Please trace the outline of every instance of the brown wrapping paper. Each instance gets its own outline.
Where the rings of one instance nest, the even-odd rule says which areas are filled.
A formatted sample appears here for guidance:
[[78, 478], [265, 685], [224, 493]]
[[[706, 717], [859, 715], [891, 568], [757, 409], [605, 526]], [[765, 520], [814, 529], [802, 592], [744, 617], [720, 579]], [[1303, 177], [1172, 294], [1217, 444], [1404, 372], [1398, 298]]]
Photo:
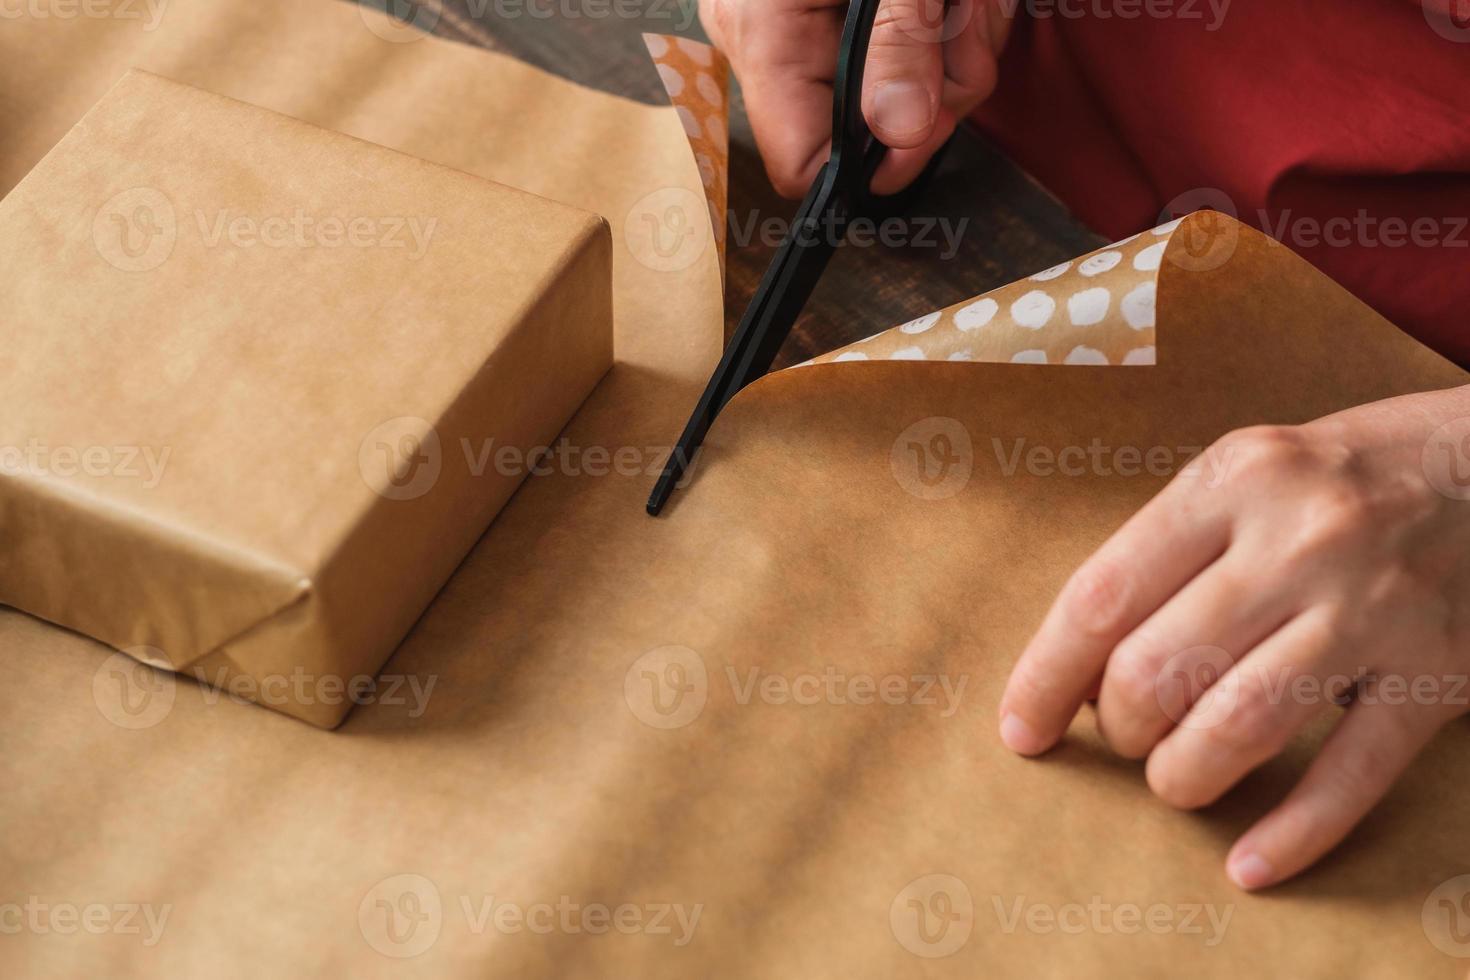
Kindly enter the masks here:
[[0, 205], [0, 251], [7, 255], [0, 309], [17, 372], [0, 395], [0, 444], [18, 450], [0, 461], [0, 505], [7, 548], [0, 564], [0, 601], [322, 726], [337, 724], [352, 702], [295, 697], [293, 681], [337, 688], [369, 680], [524, 477], [536, 447], [548, 446], [612, 363], [611, 235], [601, 218], [137, 71], [125, 77]]
[[[1464, 964], [1442, 908], [1470, 867], [1470, 849], [1453, 816], [1466, 807], [1464, 727], [1447, 730], [1346, 846], [1302, 878], [1261, 896], [1235, 892], [1219, 870], [1228, 842], [1286, 788], [1311, 748], [1304, 742], [1205, 813], [1177, 814], [1149, 795], [1139, 766], [1110, 758], [1083, 717], [1062, 747], [1040, 762], [1014, 758], [994, 738], [995, 706], [1009, 665], [1071, 568], [1164, 482], [1167, 473], [1062, 475], [1003, 465], [1013, 444], [1189, 449], [1248, 422], [1298, 422], [1353, 403], [1466, 380], [1286, 251], [1245, 230], [1195, 255], [1196, 217], [1168, 236], [1155, 277], [1156, 367], [914, 363], [819, 364], [770, 376], [735, 399], [715, 427], [692, 482], [657, 522], [641, 515], [650, 475], [557, 471], [523, 485], [384, 670], [433, 690], [424, 700], [374, 700], [329, 735], [161, 674], [121, 679], [137, 712], [119, 713], [107, 649], [16, 612], [0, 615], [5, 794], [0, 874], [15, 902], [45, 908], [0, 946], [5, 972], [41, 976], [550, 976], [1461, 977]], [[177, 33], [143, 46], [190, 82], [258, 100], [607, 215], [614, 224], [618, 363], [563, 434], [571, 446], [656, 447], [676, 432], [717, 354], [720, 316], [714, 249], [679, 271], [630, 261], [630, 210], [660, 184], [702, 194], [677, 117], [575, 88], [502, 60], [431, 42], [375, 48], [353, 35], [346, 13], [311, 4], [194, 4]], [[0, 36], [14, 148], [60, 137], [67, 101], [34, 99], [81, 63], [98, 72], [141, 55], [115, 34], [92, 28]], [[141, 908], [134, 931], [54, 928], [52, 912], [69, 904]], [[432, 118], [393, 93], [437, 87], [475, 118]], [[513, 128], [520, 142], [483, 138]]]

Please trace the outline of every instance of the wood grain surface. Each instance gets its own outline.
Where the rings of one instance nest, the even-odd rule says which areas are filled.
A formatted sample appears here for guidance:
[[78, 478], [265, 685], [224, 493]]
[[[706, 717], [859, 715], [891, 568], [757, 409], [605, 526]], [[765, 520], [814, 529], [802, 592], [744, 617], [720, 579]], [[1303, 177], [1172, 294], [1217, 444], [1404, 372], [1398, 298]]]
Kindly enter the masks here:
[[[1008, 282], [1099, 246], [1103, 241], [1077, 222], [1066, 209], [977, 132], [964, 127], [956, 135], [936, 176], [885, 244], [848, 245], [840, 249], [782, 351], [778, 366], [797, 362]], [[577, 82], [645, 102], [663, 103], [663, 92], [639, 37], [644, 31], [703, 38], [693, 0], [365, 0], [453, 39], [502, 52]], [[776, 246], [770, 229], [789, 218], [796, 205], [777, 196], [766, 179], [737, 87], [732, 93], [730, 202], [726, 307], [727, 330], [738, 320]]]

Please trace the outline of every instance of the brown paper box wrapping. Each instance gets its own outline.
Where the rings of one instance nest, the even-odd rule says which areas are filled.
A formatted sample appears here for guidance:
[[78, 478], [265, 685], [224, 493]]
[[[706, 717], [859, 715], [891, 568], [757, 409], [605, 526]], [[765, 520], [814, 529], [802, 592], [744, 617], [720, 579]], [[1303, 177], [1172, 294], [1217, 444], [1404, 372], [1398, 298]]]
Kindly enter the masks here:
[[[121, 668], [104, 647], [16, 612], [0, 613], [0, 740], [0, 881], [44, 901], [168, 903], [173, 913], [155, 945], [129, 934], [13, 935], [0, 945], [5, 972], [38, 976], [671, 977], [1340, 978], [1463, 978], [1465, 962], [1437, 902], [1470, 869], [1464, 724], [1447, 729], [1345, 846], [1298, 880], [1259, 896], [1236, 892], [1220, 870], [1228, 844], [1290, 786], [1312, 749], [1308, 738], [1206, 812], [1178, 814], [1149, 795], [1140, 766], [1110, 757], [1084, 714], [1060, 749], [1037, 762], [1014, 758], [994, 738], [996, 704], [1009, 666], [1070, 570], [1162, 484], [1163, 477], [1006, 473], [992, 445], [1197, 447], [1242, 424], [1301, 421], [1374, 398], [1465, 382], [1465, 375], [1404, 336], [1279, 245], [1199, 219], [1116, 248], [1130, 264], [1154, 245], [1153, 367], [1061, 363], [1080, 345], [1120, 360], [1142, 340], [1119, 301], [1143, 283], [1119, 282], [1103, 322], [1073, 324], [1069, 300], [1088, 287], [1082, 269], [1001, 289], [984, 328], [966, 300], [914, 335], [900, 330], [869, 342], [867, 363], [818, 364], [775, 374], [739, 395], [714, 427], [694, 480], [658, 522], [641, 514], [652, 478], [558, 473], [524, 483], [389, 663], [393, 673], [438, 682], [426, 704], [366, 704], [329, 735], [249, 705], [209, 702], [195, 684], [123, 671], [150, 699], [143, 720], [120, 717], [110, 692]], [[8, 135], [0, 173], [23, 174], [130, 63], [601, 213], [613, 223], [617, 363], [565, 430], [577, 446], [667, 447], [714, 365], [722, 322], [715, 248], [660, 268], [638, 235], [676, 198], [704, 208], [704, 188], [676, 114], [586, 91], [509, 61], [437, 41], [390, 42], [347, 5], [277, 0], [249, 4], [177, 3], [156, 33], [98, 21], [29, 23], [0, 34], [0, 107]], [[688, 943], [669, 931], [499, 928], [484, 908], [554, 906], [564, 897], [580, 906], [701, 909]], [[957, 699], [891, 704], [742, 696], [752, 672], [790, 684], [832, 669], [847, 678], [948, 677]], [[1047, 910], [1096, 903], [1195, 915], [1188, 930], [1005, 927], [1016, 904]], [[970, 437], [971, 466], [936, 492], [907, 463], [936, 421]], [[996, 362], [1044, 349], [1048, 363], [932, 363], [960, 350]], [[1039, 300], [1013, 304], [1042, 288], [1057, 308], [1035, 328]], [[1230, 921], [1216, 938], [1205, 908]]]
[[0, 601], [104, 641], [148, 662], [200, 677], [315, 724], [333, 726], [353, 704], [345, 685], [368, 681], [529, 470], [533, 448], [549, 444], [611, 363], [611, 242], [606, 223], [592, 215], [136, 71], [120, 82], [0, 205], [0, 251], [7, 255], [0, 306], [10, 360], [20, 367], [0, 395], [0, 444], [34, 451], [7, 466], [0, 483]]

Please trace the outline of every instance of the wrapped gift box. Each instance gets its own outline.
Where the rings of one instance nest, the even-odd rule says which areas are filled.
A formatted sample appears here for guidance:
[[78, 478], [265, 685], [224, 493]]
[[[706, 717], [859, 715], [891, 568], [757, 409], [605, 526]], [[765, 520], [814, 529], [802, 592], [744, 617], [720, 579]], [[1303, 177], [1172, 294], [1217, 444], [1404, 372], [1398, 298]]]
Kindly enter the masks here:
[[611, 240], [605, 221], [594, 215], [141, 72], [130, 72], [0, 204], [0, 321], [5, 324], [0, 419], [0, 601], [100, 640], [155, 666], [179, 671], [325, 728], [340, 721], [454, 569], [612, 363]]

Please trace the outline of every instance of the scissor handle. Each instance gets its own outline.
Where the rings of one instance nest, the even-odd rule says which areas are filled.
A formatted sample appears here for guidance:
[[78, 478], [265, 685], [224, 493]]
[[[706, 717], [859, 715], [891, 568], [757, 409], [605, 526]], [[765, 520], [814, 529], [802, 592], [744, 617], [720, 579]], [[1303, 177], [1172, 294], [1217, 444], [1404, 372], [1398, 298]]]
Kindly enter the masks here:
[[[850, 0], [834, 80], [834, 124], [831, 154], [806, 194], [791, 230], [778, 249], [652, 491], [646, 507], [650, 516], [658, 514], [687, 470], [720, 409], [744, 387], [767, 372], [851, 221], [856, 216], [889, 212], [904, 206], [918, 190], [917, 185], [899, 196], [880, 198], [870, 194], [870, 181], [888, 149], [872, 133], [863, 116], [861, 102], [864, 68], [880, 0]], [[922, 184], [937, 163], [937, 156], [918, 183]]]
[[868, 189], [871, 178], [887, 149], [871, 132], [862, 111], [862, 90], [868, 53], [880, 0], [850, 0], [839, 49], [834, 85], [832, 148], [827, 169], [837, 191], [858, 211], [869, 196]]

